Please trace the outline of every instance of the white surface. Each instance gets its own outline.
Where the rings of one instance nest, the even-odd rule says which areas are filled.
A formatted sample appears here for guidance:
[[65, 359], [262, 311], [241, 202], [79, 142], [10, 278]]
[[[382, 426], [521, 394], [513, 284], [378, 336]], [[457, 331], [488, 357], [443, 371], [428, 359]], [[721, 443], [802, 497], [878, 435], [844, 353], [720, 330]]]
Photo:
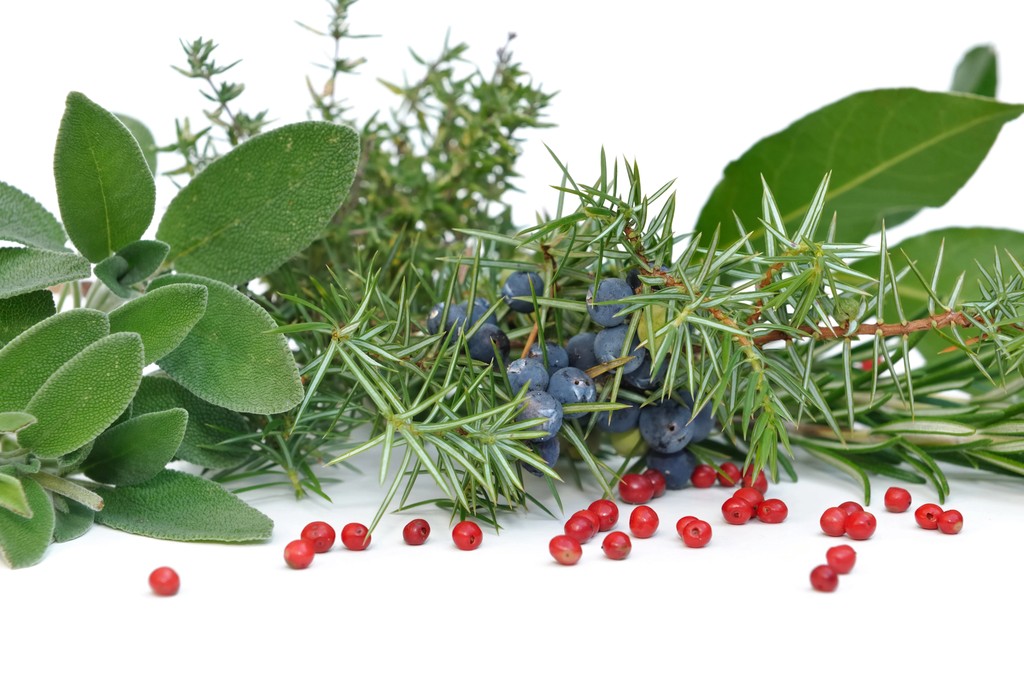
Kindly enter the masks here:
[[[562, 525], [540, 513], [506, 518], [502, 534], [487, 533], [480, 551], [464, 554], [451, 547], [446, 514], [426, 512], [435, 530], [426, 546], [403, 546], [399, 529], [413, 515], [385, 517], [368, 552], [321, 554], [307, 572], [290, 571], [280, 558], [283, 547], [310, 520], [368, 522], [382, 495], [372, 473], [361, 478], [342, 470], [333, 505], [266, 493], [245, 496], [277, 521], [271, 544], [229, 547], [155, 541], [98, 528], [76, 543], [52, 547], [42, 565], [20, 571], [0, 570], [0, 643], [8, 670], [80, 668], [86, 677], [212, 677], [215, 670], [242, 677], [335, 675], [493, 677], [591, 673], [596, 677], [643, 676], [890, 677], [992, 677], [1017, 650], [1015, 616], [1024, 595], [1019, 576], [1020, 482], [955, 472], [950, 502], [965, 514], [965, 532], [950, 537], [917, 529], [910, 514], [892, 515], [880, 509], [885, 480], [876, 481], [877, 535], [856, 546], [859, 564], [832, 595], [812, 592], [807, 575], [833, 543], [816, 526], [821, 510], [859, 493], [848, 479], [801, 460], [802, 481], [771, 490], [791, 507], [784, 525], [725, 526], [718, 509], [728, 492], [718, 488], [671, 493], [653, 503], [664, 525], [621, 563], [606, 560], [592, 541], [577, 567], [559, 567], [547, 554], [547, 541]], [[725, 164], [757, 140], [816, 108], [860, 89], [895, 86], [946, 89], [961, 53], [979, 42], [992, 42], [1000, 52], [1000, 97], [1024, 102], [1024, 49], [1012, 3], [708, 3], [516, 2], [386, 2], [362, 0], [351, 15], [356, 32], [383, 35], [352, 46], [370, 60], [352, 83], [349, 101], [365, 113], [393, 103], [373, 81], [416, 75], [405, 46], [429, 57], [437, 54], [448, 26], [452, 42], [470, 42], [472, 59], [484, 64], [512, 30], [516, 57], [549, 90], [559, 90], [548, 115], [559, 126], [529, 136], [516, 217], [528, 223], [534, 210], [553, 207], [557, 170], [542, 146], [547, 144], [585, 178], [594, 175], [599, 150], [638, 161], [650, 188], [678, 177], [680, 229], [692, 223]], [[51, 171], [53, 142], [67, 91], [80, 90], [104, 106], [146, 121], [162, 144], [170, 142], [175, 116], [201, 117], [197, 88], [167, 67], [181, 62], [178, 38], [209, 37], [220, 43], [220, 61], [244, 60], [232, 76], [247, 83], [246, 109], [268, 108], [279, 123], [303, 119], [307, 100], [303, 78], [329, 46], [311, 39], [293, 21], [319, 25], [328, 8], [324, 2], [69, 2], [9, 3], [0, 12], [0, 90], [5, 94], [0, 140], [0, 179], [33, 195], [57, 214]], [[1018, 200], [1024, 122], [1009, 123], [975, 177], [946, 207], [921, 213], [907, 229], [952, 225], [1020, 226]], [[685, 549], [673, 531], [674, 521], [686, 513], [710, 519], [716, 535], [704, 550]], [[180, 596], [164, 600], [148, 594], [147, 575], [161, 563], [176, 567], [183, 580]], [[562, 493], [568, 515], [597, 495], [567, 487]], [[936, 500], [932, 491], [914, 487], [915, 503]], [[161, 179], [159, 201], [164, 206], [174, 190]]]

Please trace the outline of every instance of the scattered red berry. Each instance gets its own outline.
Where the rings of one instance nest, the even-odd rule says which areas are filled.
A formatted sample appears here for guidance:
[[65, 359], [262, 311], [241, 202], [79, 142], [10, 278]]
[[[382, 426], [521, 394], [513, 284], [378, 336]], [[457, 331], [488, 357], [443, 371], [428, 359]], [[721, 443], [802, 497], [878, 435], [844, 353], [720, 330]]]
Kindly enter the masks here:
[[897, 513], [905, 512], [910, 506], [912, 501], [910, 492], [905, 489], [898, 487], [889, 487], [885, 493], [884, 498], [884, 505], [887, 511]]
[[845, 527], [845, 531], [848, 536], [855, 540], [865, 540], [871, 537], [875, 531], [877, 523], [875, 516], [871, 513], [863, 510], [854, 512], [846, 518]]
[[619, 515], [619, 510], [617, 505], [612, 500], [606, 499], [599, 499], [591, 503], [588, 509], [592, 511], [598, 515], [600, 522], [599, 531], [607, 531], [616, 525]]
[[483, 535], [479, 526], [474, 521], [466, 520], [457, 524], [454, 528], [452, 534], [453, 541], [460, 550], [468, 551], [477, 549], [482, 541]]
[[756, 509], [757, 517], [760, 521], [771, 524], [783, 522], [788, 516], [788, 508], [784, 501], [780, 499], [771, 498], [773, 499], [766, 499], [759, 504]]
[[735, 486], [740, 480], [742, 476], [738, 467], [733, 462], [726, 462], [719, 466], [719, 470], [717, 477], [720, 485], [727, 487]]
[[711, 540], [712, 534], [712, 530], [711, 526], [708, 522], [697, 519], [692, 519], [686, 523], [682, 529], [677, 529], [685, 545], [691, 548], [697, 548], [704, 547]]
[[864, 509], [862, 505], [855, 501], [847, 501], [842, 503], [837, 506], [845, 512], [847, 516], [851, 515], [855, 512], [864, 511]]
[[937, 527], [942, 533], [949, 534], [956, 534], [961, 531], [963, 524], [963, 517], [961, 513], [954, 509], [944, 511], [940, 514], [937, 520]]
[[642, 472], [643, 476], [648, 478], [651, 482], [653, 486], [653, 494], [652, 498], [656, 498], [664, 495], [666, 488], [666, 480], [664, 476], [660, 471], [653, 469], [649, 469]]
[[410, 521], [403, 529], [403, 538], [406, 543], [410, 545], [421, 545], [425, 543], [429, 536], [430, 532], [430, 524], [424, 519], [418, 518]]
[[742, 487], [733, 492], [733, 497], [745, 500], [751, 505], [754, 513], [756, 514], [757, 508], [760, 503], [764, 501], [764, 497], [762, 492], [752, 487]]
[[831, 567], [827, 565], [819, 565], [813, 569], [810, 575], [810, 580], [812, 587], [816, 590], [823, 592], [830, 592], [835, 591], [838, 586], [838, 576], [835, 570]]
[[646, 503], [653, 498], [654, 490], [654, 486], [650, 479], [639, 474], [634, 473], [630, 473], [623, 476], [620, 481], [618, 486], [620, 497], [624, 502], [637, 505]]
[[717, 480], [718, 474], [710, 465], [700, 464], [695, 467], [690, 479], [691, 485], [696, 488], [708, 488], [714, 485]]
[[735, 525], [742, 525], [749, 521], [753, 515], [753, 507], [749, 502], [741, 498], [733, 496], [726, 500], [722, 506], [722, 513], [727, 523]]
[[932, 530], [937, 528], [939, 516], [944, 512], [941, 507], [932, 503], [926, 503], [915, 509], [915, 519], [919, 526], [923, 528]]
[[589, 538], [593, 538], [600, 530], [601, 522], [600, 516], [595, 512], [589, 509], [583, 509], [575, 512], [573, 516], [579, 515], [589, 520], [593, 526], [593, 532]]
[[342, 544], [348, 549], [354, 551], [361, 551], [367, 548], [370, 544], [371, 538], [367, 527], [359, 523], [349, 523], [342, 528], [341, 537]]
[[336, 538], [336, 533], [334, 529], [330, 524], [320, 521], [315, 521], [306, 525], [303, 529], [300, 535], [301, 539], [306, 539], [312, 542], [316, 553], [324, 553], [330, 550], [334, 545]]
[[609, 532], [602, 542], [602, 550], [608, 558], [615, 560], [621, 560], [626, 558], [629, 554], [631, 550], [631, 542], [628, 535], [620, 531]]
[[767, 492], [768, 486], [768, 482], [765, 474], [763, 470], [758, 471], [756, 478], [752, 474], [752, 470], [747, 470], [743, 475], [741, 482], [742, 487], [753, 488], [760, 492], [762, 495]]
[[574, 513], [564, 524], [564, 530], [565, 534], [582, 544], [588, 542], [597, 532], [597, 528], [588, 517]]
[[288, 566], [294, 569], [306, 569], [312, 562], [316, 553], [313, 542], [307, 539], [297, 539], [290, 542], [285, 546], [284, 553], [284, 559]]
[[847, 517], [846, 511], [838, 507], [830, 507], [823, 512], [820, 519], [820, 526], [822, 530], [826, 535], [834, 537], [844, 536], [845, 532], [845, 524]]
[[549, 551], [552, 556], [559, 564], [566, 565], [574, 565], [579, 561], [582, 555], [582, 549], [580, 543], [575, 539], [566, 535], [559, 535], [551, 539], [549, 543]]
[[856, 552], [851, 546], [844, 544], [831, 547], [826, 552], [826, 560], [829, 566], [838, 574], [848, 574], [852, 569], [856, 560]]
[[179, 576], [175, 570], [169, 567], [164, 566], [153, 570], [149, 576], [149, 584], [154, 593], [161, 596], [172, 596], [178, 593], [180, 586], [180, 580]]
[[657, 514], [651, 507], [644, 505], [640, 505], [633, 509], [630, 516], [629, 523], [630, 529], [633, 535], [638, 538], [648, 538], [656, 532], [659, 525], [659, 518]]

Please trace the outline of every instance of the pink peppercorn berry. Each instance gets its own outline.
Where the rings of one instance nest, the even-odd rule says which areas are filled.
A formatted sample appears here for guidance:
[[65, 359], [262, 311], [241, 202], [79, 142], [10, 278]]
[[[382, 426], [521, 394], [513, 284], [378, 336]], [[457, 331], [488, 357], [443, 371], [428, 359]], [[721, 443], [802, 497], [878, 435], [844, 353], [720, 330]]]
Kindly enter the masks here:
[[836, 590], [838, 586], [838, 576], [834, 569], [827, 565], [819, 565], [812, 570], [810, 574], [810, 580], [812, 587], [816, 590], [823, 592], [832, 592]]
[[549, 551], [552, 556], [559, 564], [566, 565], [574, 565], [579, 561], [582, 555], [582, 549], [580, 543], [572, 537], [565, 535], [560, 535], [552, 538], [549, 543]]
[[901, 513], [906, 511], [910, 506], [912, 501], [910, 492], [900, 487], [889, 487], [885, 493], [884, 498], [884, 505], [887, 511], [895, 513]]

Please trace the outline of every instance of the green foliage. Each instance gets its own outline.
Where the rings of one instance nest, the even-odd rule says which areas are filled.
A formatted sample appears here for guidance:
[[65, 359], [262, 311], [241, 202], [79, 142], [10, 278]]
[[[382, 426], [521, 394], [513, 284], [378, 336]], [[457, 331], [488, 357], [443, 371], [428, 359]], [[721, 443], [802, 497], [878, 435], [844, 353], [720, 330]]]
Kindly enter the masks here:
[[133, 332], [139, 335], [144, 345], [146, 365], [159, 361], [181, 344], [205, 315], [207, 304], [207, 288], [197, 283], [180, 283], [151, 289], [149, 293], [129, 301], [108, 314], [111, 332]]
[[86, 277], [89, 273], [89, 262], [75, 253], [60, 252], [31, 248], [0, 248], [0, 299], [21, 295], [33, 291]]
[[55, 313], [56, 309], [53, 295], [47, 290], [37, 290], [9, 298], [0, 299], [0, 349], [30, 327]]
[[134, 286], [145, 281], [160, 268], [169, 252], [170, 246], [163, 242], [152, 240], [139, 240], [129, 244], [116, 253], [109, 256], [94, 267], [93, 274], [113, 292], [120, 297], [129, 299], [139, 292]]
[[173, 458], [183, 438], [189, 413], [180, 407], [163, 411], [147, 413], [129, 419], [108, 429], [96, 438], [92, 451], [82, 466], [83, 472], [92, 479], [105, 484], [122, 485], [141, 484], [156, 476]]
[[997, 74], [997, 56], [993, 47], [988, 45], [980, 45], [973, 48], [966, 53], [957, 67], [954, 74], [954, 78], [950, 89], [955, 92], [964, 92], [992, 98], [996, 96], [998, 79]]
[[33, 198], [6, 183], [0, 182], [0, 239], [23, 244], [27, 246], [48, 250], [63, 251], [67, 237], [63, 228], [55, 218]]
[[0, 556], [11, 568], [19, 568], [31, 566], [41, 560], [45, 551], [51, 540], [55, 523], [53, 506], [45, 490], [34, 479], [26, 478], [21, 480], [29, 511], [27, 516], [0, 507]]

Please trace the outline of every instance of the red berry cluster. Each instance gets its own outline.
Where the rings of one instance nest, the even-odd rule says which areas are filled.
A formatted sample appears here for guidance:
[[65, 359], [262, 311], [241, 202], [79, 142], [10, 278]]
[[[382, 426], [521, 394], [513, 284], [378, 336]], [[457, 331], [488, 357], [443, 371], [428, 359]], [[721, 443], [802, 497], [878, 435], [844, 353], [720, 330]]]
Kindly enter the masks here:
[[[775, 524], [783, 522], [788, 517], [788, 508], [783, 500], [775, 498], [764, 498], [769, 486], [763, 470], [755, 477], [748, 471], [740, 477], [741, 485], [722, 505], [722, 514], [727, 523], [737, 525], [744, 524], [754, 517], [765, 523]], [[726, 481], [731, 480], [733, 471], [729, 471]], [[727, 462], [723, 467], [733, 464]]]
[[[575, 565], [582, 557], [582, 544], [589, 542], [597, 533], [610, 531], [618, 522], [619, 514], [618, 506], [610, 499], [599, 499], [591, 503], [587, 508], [575, 512], [564, 525], [564, 534], [556, 536], [549, 541], [549, 552], [556, 561], [564, 565]], [[628, 536], [621, 532], [611, 532], [603, 541], [602, 548], [606, 554], [614, 559], [623, 559], [629, 552], [631, 546]], [[634, 520], [632, 516], [637, 516], [638, 507], [631, 517], [631, 526]], [[633, 475], [638, 478], [643, 475]], [[643, 480], [649, 485], [649, 480]]]
[[820, 519], [820, 526], [823, 532], [827, 535], [835, 537], [846, 535], [855, 540], [866, 540], [874, 534], [877, 525], [877, 521], [874, 515], [866, 510], [858, 503], [854, 501], [847, 501], [824, 511]]
[[810, 581], [813, 589], [823, 592], [832, 592], [838, 588], [838, 575], [848, 574], [852, 570], [856, 560], [856, 553], [852, 547], [846, 544], [830, 547], [826, 552], [826, 564], [815, 567], [810, 574]]
[[926, 503], [915, 509], [915, 520], [920, 527], [931, 530], [937, 529], [946, 534], [957, 534], [962, 530], [963, 522], [963, 516], [957, 509], [945, 510], [933, 503]]
[[712, 529], [709, 523], [693, 516], [684, 516], [677, 521], [676, 526], [676, 530], [686, 546], [692, 548], [702, 548], [710, 542], [712, 535]]

